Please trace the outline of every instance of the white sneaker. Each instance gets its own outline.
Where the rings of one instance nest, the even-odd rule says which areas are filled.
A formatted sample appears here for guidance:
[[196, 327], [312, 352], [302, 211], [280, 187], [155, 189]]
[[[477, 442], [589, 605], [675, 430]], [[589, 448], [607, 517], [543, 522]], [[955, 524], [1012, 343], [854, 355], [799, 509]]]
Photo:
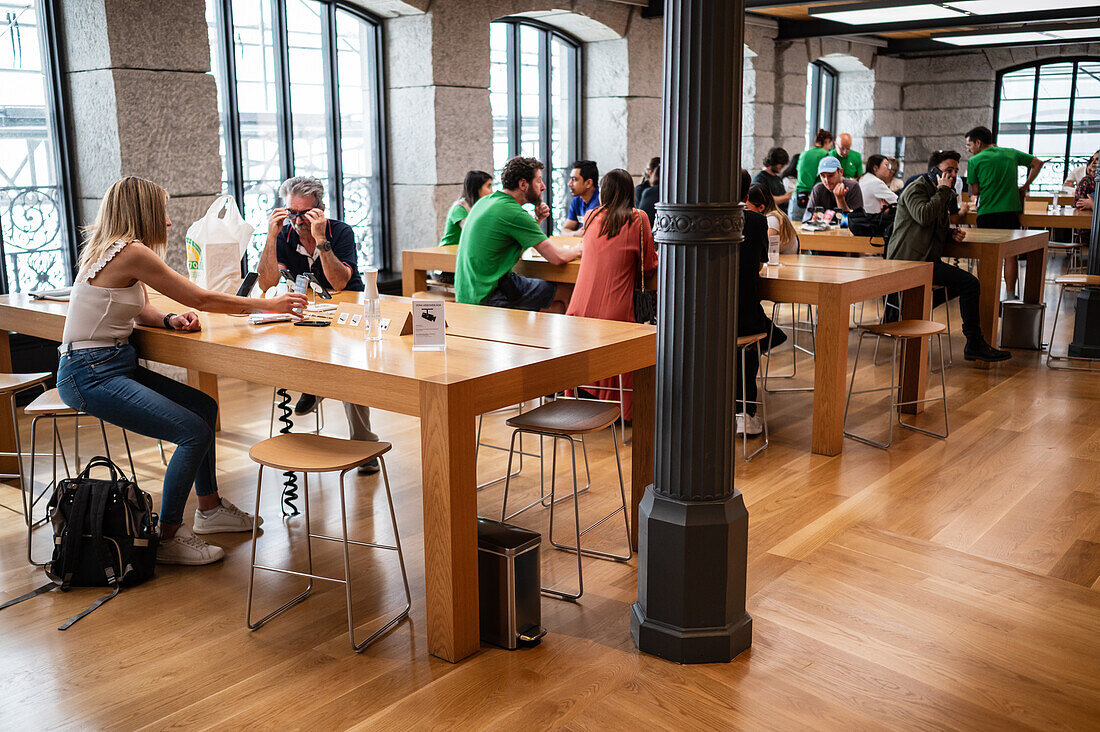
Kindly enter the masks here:
[[[222, 497], [220, 505], [209, 511], [196, 510], [194, 521], [194, 533], [202, 534], [251, 531], [253, 524], [253, 516], [239, 509], [226, 499]], [[257, 525], [262, 525], [262, 517], [258, 520]]]
[[755, 436], [763, 433], [763, 424], [759, 417], [755, 415], [736, 414], [736, 434], [740, 435], [746, 433], [750, 436]]
[[182, 524], [172, 538], [161, 541], [158, 547], [156, 561], [161, 564], [198, 565], [208, 564], [224, 559], [225, 553], [222, 548], [208, 543], [197, 537], [189, 527]]

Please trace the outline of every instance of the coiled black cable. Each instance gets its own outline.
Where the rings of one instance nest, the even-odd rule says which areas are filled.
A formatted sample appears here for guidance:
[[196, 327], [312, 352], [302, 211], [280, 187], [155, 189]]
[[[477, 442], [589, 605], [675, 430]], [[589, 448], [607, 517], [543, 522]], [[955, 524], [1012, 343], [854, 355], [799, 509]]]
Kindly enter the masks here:
[[[299, 511], [295, 504], [298, 498], [297, 474], [293, 471], [287, 471], [283, 473], [285, 479], [282, 497], [283, 508], [282, 512], [283, 518], [299, 515]], [[279, 429], [280, 434], [289, 434], [294, 425], [290, 415], [294, 412], [290, 405], [291, 398], [286, 388], [278, 388], [275, 393], [280, 397], [280, 401], [277, 405], [280, 410], [281, 414], [277, 419], [283, 426]]]

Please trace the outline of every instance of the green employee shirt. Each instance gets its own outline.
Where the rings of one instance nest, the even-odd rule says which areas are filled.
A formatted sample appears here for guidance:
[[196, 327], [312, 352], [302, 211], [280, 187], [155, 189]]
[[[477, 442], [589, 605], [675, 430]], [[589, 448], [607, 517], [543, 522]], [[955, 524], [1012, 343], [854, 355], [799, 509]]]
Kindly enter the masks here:
[[797, 167], [797, 175], [796, 190], [802, 192], [809, 192], [818, 180], [818, 167], [821, 160], [830, 153], [823, 148], [819, 147], [811, 147], [799, 155]]
[[462, 228], [459, 224], [467, 217], [469, 212], [461, 199], [453, 205], [448, 213], [445, 225], [445, 229], [440, 242], [440, 246], [447, 246], [459, 244]]
[[848, 153], [845, 157], [841, 158], [835, 148], [829, 154], [829, 156], [837, 158], [841, 163], [844, 177], [857, 179], [864, 174], [863, 163], [860, 153], [850, 149]]
[[455, 277], [456, 302], [480, 305], [495, 288], [499, 280], [515, 266], [525, 249], [536, 246], [548, 238], [532, 216], [510, 195], [501, 190], [480, 199], [471, 209], [461, 230]]
[[979, 215], [1004, 212], [1022, 212], [1022, 203], [1020, 199], [1017, 168], [1021, 166], [1029, 166], [1034, 156], [1012, 148], [989, 146], [969, 159], [966, 176], [969, 183], [976, 183], [979, 187]]

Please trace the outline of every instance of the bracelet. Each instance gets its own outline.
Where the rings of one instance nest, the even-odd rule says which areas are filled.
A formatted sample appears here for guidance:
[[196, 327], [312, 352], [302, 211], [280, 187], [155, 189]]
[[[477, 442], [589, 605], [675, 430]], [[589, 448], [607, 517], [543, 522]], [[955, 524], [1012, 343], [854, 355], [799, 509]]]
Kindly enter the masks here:
[[163, 319], [164, 327], [167, 329], [174, 329], [170, 323], [170, 319], [176, 316], [176, 313], [170, 313], [165, 315]]

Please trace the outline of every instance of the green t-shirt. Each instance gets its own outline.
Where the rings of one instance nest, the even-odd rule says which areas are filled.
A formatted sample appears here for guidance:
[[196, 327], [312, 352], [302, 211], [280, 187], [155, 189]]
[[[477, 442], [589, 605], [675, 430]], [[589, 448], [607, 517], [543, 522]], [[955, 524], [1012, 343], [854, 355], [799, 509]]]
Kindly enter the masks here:
[[1018, 173], [1017, 168], [1031, 164], [1033, 156], [1012, 148], [989, 146], [969, 159], [966, 173], [967, 183], [976, 183], [979, 187], [979, 206], [977, 211], [979, 215], [1004, 212], [1022, 212], [1022, 205], [1019, 194]]
[[536, 246], [548, 238], [532, 216], [510, 195], [502, 191], [498, 191], [483, 197], [472, 207], [462, 227], [455, 276], [456, 302], [480, 305], [495, 288], [500, 278], [512, 270], [525, 249]]
[[460, 200], [451, 207], [446, 220], [444, 232], [440, 242], [440, 246], [447, 246], [459, 244], [462, 228], [459, 224], [467, 217], [469, 212], [465, 205], [463, 200]]
[[828, 151], [820, 147], [812, 147], [800, 154], [797, 166], [797, 172], [796, 191], [809, 192], [817, 182], [818, 174], [818, 167], [821, 160], [828, 155]]
[[828, 154], [840, 160], [844, 177], [857, 179], [864, 174], [863, 163], [860, 153], [850, 149], [848, 153], [845, 157], [841, 158], [835, 148]]

